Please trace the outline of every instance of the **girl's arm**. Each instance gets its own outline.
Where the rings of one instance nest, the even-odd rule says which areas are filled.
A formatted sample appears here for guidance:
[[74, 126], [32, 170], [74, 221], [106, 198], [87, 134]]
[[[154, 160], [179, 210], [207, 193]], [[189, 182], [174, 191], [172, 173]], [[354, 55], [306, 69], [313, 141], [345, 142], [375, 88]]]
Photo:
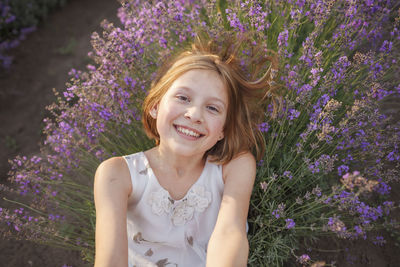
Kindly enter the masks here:
[[94, 196], [96, 211], [95, 253], [95, 267], [128, 267], [128, 250], [127, 231], [126, 218], [128, 197], [132, 190], [129, 170], [123, 158], [117, 157], [106, 160], [101, 163], [98, 168], [95, 175], [94, 190]]
[[250, 198], [256, 174], [256, 163], [252, 154], [248, 152], [237, 157], [224, 166], [224, 171], [225, 183], [223, 196], [217, 220], [216, 225], [209, 241], [207, 252], [207, 267], [212, 267], [216, 266], [223, 267], [231, 267], [235, 266], [240, 267], [246, 266], [249, 252], [249, 247], [246, 230], [246, 222], [248, 211]]

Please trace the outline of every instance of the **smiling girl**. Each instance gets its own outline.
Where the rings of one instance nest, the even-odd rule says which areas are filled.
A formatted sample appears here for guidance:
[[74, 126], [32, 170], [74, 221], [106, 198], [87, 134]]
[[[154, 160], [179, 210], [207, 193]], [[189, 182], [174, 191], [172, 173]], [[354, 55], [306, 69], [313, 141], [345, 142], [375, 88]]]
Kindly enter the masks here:
[[276, 62], [266, 56], [255, 58], [255, 64], [258, 70], [266, 69], [265, 62], [271, 62], [268, 70], [260, 78], [257, 70], [249, 78], [242, 70], [235, 49], [240, 44], [228, 45], [223, 50], [212, 42], [204, 43], [197, 41], [190, 49], [162, 68], [159, 77], [155, 80], [143, 106], [143, 123], [148, 136], [156, 141], [156, 146], [149, 150], [121, 157], [115, 157], [102, 162], [96, 171], [94, 188], [96, 211], [96, 251], [95, 266], [181, 266], [185, 267], [210, 266], [246, 266], [249, 249], [246, 231], [246, 220], [256, 172], [256, 160], [261, 158], [264, 148], [264, 139], [257, 126], [259, 116], [264, 114], [259, 100], [274, 94], [271, 85], [272, 67], [276, 68]]

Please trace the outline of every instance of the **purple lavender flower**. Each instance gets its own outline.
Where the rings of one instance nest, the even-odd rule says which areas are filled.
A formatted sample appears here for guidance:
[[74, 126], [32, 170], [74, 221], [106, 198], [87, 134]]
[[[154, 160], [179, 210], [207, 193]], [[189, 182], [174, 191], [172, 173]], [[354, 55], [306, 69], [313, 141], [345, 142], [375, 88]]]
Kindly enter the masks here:
[[332, 216], [334, 217], [330, 217], [328, 222], [327, 225], [328, 229], [337, 234], [339, 237], [344, 238], [349, 236], [349, 234], [345, 225], [340, 219], [340, 216]]
[[265, 133], [268, 132], [270, 125], [269, 126], [268, 122], [264, 122], [260, 124], [259, 123], [258, 127], [260, 131]]
[[357, 225], [355, 226], [354, 227], [355, 233], [355, 237], [362, 236], [364, 240], [365, 238], [366, 240], [366, 234], [362, 227], [358, 225]]
[[340, 175], [341, 177], [343, 173], [346, 172], [346, 174], [349, 170], [349, 167], [346, 165], [340, 165], [337, 169], [339, 177]]
[[290, 229], [294, 227], [295, 227], [296, 224], [295, 223], [293, 219], [288, 218], [288, 219], [285, 220], [286, 223], [285, 228]]
[[382, 181], [378, 184], [379, 185], [375, 187], [375, 191], [382, 195], [389, 195], [391, 190], [391, 187], [386, 183]]
[[297, 261], [301, 264], [307, 264], [311, 259], [309, 255], [305, 254], [301, 255], [301, 256], [297, 258]]
[[277, 41], [279, 46], [281, 47], [285, 46], [286, 48], [288, 45], [288, 31], [287, 29], [285, 30], [280, 33], [279, 33]]
[[277, 219], [284, 216], [285, 205], [282, 203], [278, 205], [277, 209], [272, 212], [272, 215]]
[[383, 236], [376, 236], [374, 240], [373, 241], [374, 244], [380, 246], [384, 246], [382, 245], [386, 244], [386, 241]]
[[295, 119], [299, 117], [300, 113], [298, 110], [292, 108], [288, 110], [289, 114], [288, 118], [290, 121]]
[[381, 52], [388, 53], [392, 50], [393, 42], [391, 41], [385, 40], [382, 45], [379, 51]]
[[290, 180], [293, 178], [292, 173], [289, 171], [285, 171], [283, 174], [283, 176], [288, 178]]

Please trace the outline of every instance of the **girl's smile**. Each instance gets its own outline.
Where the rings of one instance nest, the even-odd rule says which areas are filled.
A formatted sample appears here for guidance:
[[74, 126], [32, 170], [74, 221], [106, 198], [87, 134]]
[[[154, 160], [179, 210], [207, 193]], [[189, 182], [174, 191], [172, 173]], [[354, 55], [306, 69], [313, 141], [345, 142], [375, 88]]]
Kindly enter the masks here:
[[174, 126], [178, 133], [184, 136], [185, 137], [190, 137], [189, 140], [195, 140], [205, 135], [200, 133], [199, 132], [192, 128], [187, 127], [179, 125], [174, 125]]
[[195, 154], [203, 154], [224, 137], [223, 131], [225, 123], [228, 100], [226, 89], [221, 79], [215, 71], [197, 69], [188, 71], [175, 80], [158, 105], [154, 108], [156, 120], [157, 130], [160, 136], [160, 148], [169, 150], [170, 152], [188, 156]]

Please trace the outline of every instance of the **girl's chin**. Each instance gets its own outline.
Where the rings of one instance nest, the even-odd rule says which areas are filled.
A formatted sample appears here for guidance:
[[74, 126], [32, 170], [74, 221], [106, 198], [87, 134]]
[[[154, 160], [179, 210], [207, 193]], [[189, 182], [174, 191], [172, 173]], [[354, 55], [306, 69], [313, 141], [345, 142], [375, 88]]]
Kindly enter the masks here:
[[[210, 149], [196, 147], [196, 146], [179, 143], [180, 144], [175, 144], [165, 149], [170, 153], [179, 157], [193, 157], [197, 156], [201, 157]], [[161, 142], [160, 145], [162, 146]]]

